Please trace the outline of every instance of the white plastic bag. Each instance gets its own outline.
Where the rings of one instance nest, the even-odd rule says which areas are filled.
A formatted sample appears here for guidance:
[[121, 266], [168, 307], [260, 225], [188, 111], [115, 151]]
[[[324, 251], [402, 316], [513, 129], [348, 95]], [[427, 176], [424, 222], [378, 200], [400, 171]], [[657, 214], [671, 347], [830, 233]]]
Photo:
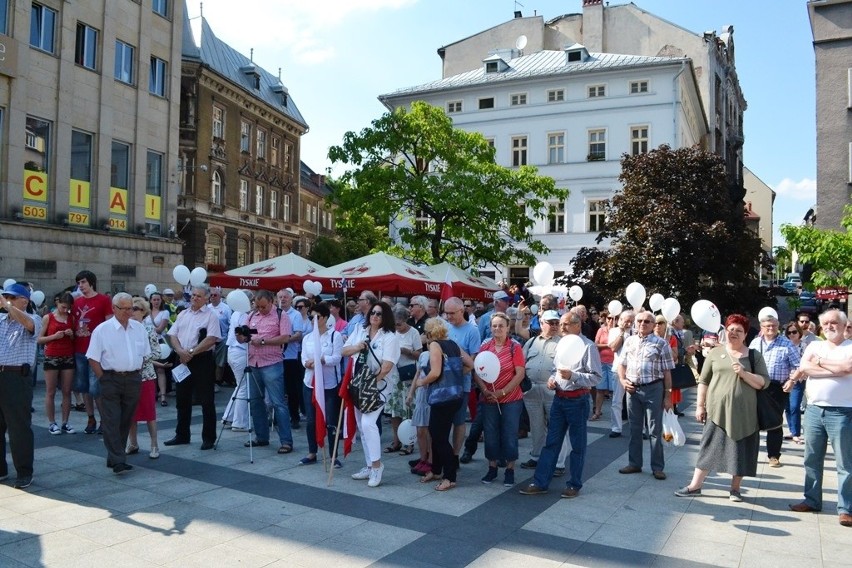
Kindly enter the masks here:
[[669, 414], [672, 412], [667, 410], [663, 412], [662, 429], [662, 435], [664, 444], [669, 445], [673, 444], [674, 438], [674, 434], [670, 428], [669, 419]]
[[686, 440], [685, 435], [677, 419], [677, 417], [672, 410], [666, 410], [663, 415], [663, 437], [664, 441], [678, 447], [684, 445]]

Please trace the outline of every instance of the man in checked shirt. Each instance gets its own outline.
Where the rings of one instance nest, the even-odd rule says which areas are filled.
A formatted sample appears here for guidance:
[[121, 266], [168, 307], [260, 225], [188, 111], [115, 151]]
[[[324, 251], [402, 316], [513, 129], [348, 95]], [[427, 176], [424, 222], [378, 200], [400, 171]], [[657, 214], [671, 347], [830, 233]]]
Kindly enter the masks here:
[[619, 379], [627, 394], [628, 419], [630, 430], [629, 450], [628, 455], [629, 464], [618, 471], [623, 474], [638, 473], [642, 471], [643, 460], [642, 449], [644, 423], [647, 418], [650, 434], [651, 458], [651, 467], [654, 478], [658, 480], [666, 480], [663, 445], [661, 436], [663, 409], [672, 409], [671, 394], [671, 369], [675, 368], [670, 346], [667, 341], [657, 336], [652, 332], [656, 317], [649, 311], [639, 311], [634, 318], [638, 326], [638, 333], [627, 338], [617, 368]]

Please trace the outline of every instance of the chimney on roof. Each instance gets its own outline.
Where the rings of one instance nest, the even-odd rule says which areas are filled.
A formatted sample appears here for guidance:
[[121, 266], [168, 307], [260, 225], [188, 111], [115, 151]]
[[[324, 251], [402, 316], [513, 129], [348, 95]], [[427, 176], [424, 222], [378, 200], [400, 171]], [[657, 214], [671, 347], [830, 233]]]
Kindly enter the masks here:
[[522, 18], [522, 12], [519, 10], [515, 10], [514, 13], [514, 18]]
[[582, 42], [590, 52], [605, 52], [604, 37], [603, 10], [604, 9], [602, 0], [583, 0]]

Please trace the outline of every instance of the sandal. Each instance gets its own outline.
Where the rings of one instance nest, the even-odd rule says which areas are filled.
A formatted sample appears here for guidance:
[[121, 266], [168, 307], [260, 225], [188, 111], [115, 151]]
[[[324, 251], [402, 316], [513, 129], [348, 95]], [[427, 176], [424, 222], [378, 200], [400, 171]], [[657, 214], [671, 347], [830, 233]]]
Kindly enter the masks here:
[[435, 486], [435, 490], [442, 492], [447, 491], [456, 487], [456, 483], [445, 479]]
[[408, 445], [406, 446], [402, 446], [402, 447], [399, 452], [400, 457], [401, 456], [406, 456], [411, 455], [414, 451], [414, 446], [412, 445]]
[[423, 476], [420, 480], [421, 483], [428, 483], [434, 481], [440, 481], [444, 478], [439, 474], [435, 474], [430, 471], [430, 472]]
[[168, 406], [168, 402], [163, 394], [162, 396], [161, 394], [160, 401], [160, 406], [162, 407], [166, 407]]
[[134, 445], [128, 445], [126, 449], [126, 455], [133, 455], [139, 453], [139, 447]]
[[600, 412], [594, 412], [590, 418], [590, 421], [596, 421], [600, 419], [602, 415], [602, 413]]
[[288, 454], [292, 452], [293, 450], [292, 446], [285, 444], [280, 446], [277, 452], [279, 454]]
[[384, 453], [392, 453], [400, 451], [402, 447], [402, 442], [397, 442], [399, 443], [389, 445], [385, 448], [384, 449]]

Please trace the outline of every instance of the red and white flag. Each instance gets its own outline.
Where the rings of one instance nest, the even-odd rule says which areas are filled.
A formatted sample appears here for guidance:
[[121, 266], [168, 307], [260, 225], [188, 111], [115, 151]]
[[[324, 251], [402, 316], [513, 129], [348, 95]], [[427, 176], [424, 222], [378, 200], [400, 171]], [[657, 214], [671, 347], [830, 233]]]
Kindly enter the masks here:
[[455, 295], [453, 289], [450, 270], [448, 268], [447, 272], [445, 282], [442, 286], [441, 291], [441, 296], [440, 298], [442, 303]]
[[354, 403], [349, 394], [348, 387], [354, 371], [354, 360], [350, 356], [349, 358], [346, 369], [339, 391], [339, 396], [341, 400], [341, 412], [343, 412], [343, 431], [342, 435], [344, 442], [344, 457], [348, 456], [351, 451], [357, 429]]
[[315, 422], [316, 442], [319, 448], [323, 448], [325, 441], [327, 430], [326, 426], [324, 380], [323, 374], [322, 357], [321, 332], [319, 329], [318, 318], [315, 314], [313, 324], [313, 329], [310, 336], [314, 347], [313, 358], [314, 365], [313, 372], [313, 385], [312, 402], [315, 412]]

